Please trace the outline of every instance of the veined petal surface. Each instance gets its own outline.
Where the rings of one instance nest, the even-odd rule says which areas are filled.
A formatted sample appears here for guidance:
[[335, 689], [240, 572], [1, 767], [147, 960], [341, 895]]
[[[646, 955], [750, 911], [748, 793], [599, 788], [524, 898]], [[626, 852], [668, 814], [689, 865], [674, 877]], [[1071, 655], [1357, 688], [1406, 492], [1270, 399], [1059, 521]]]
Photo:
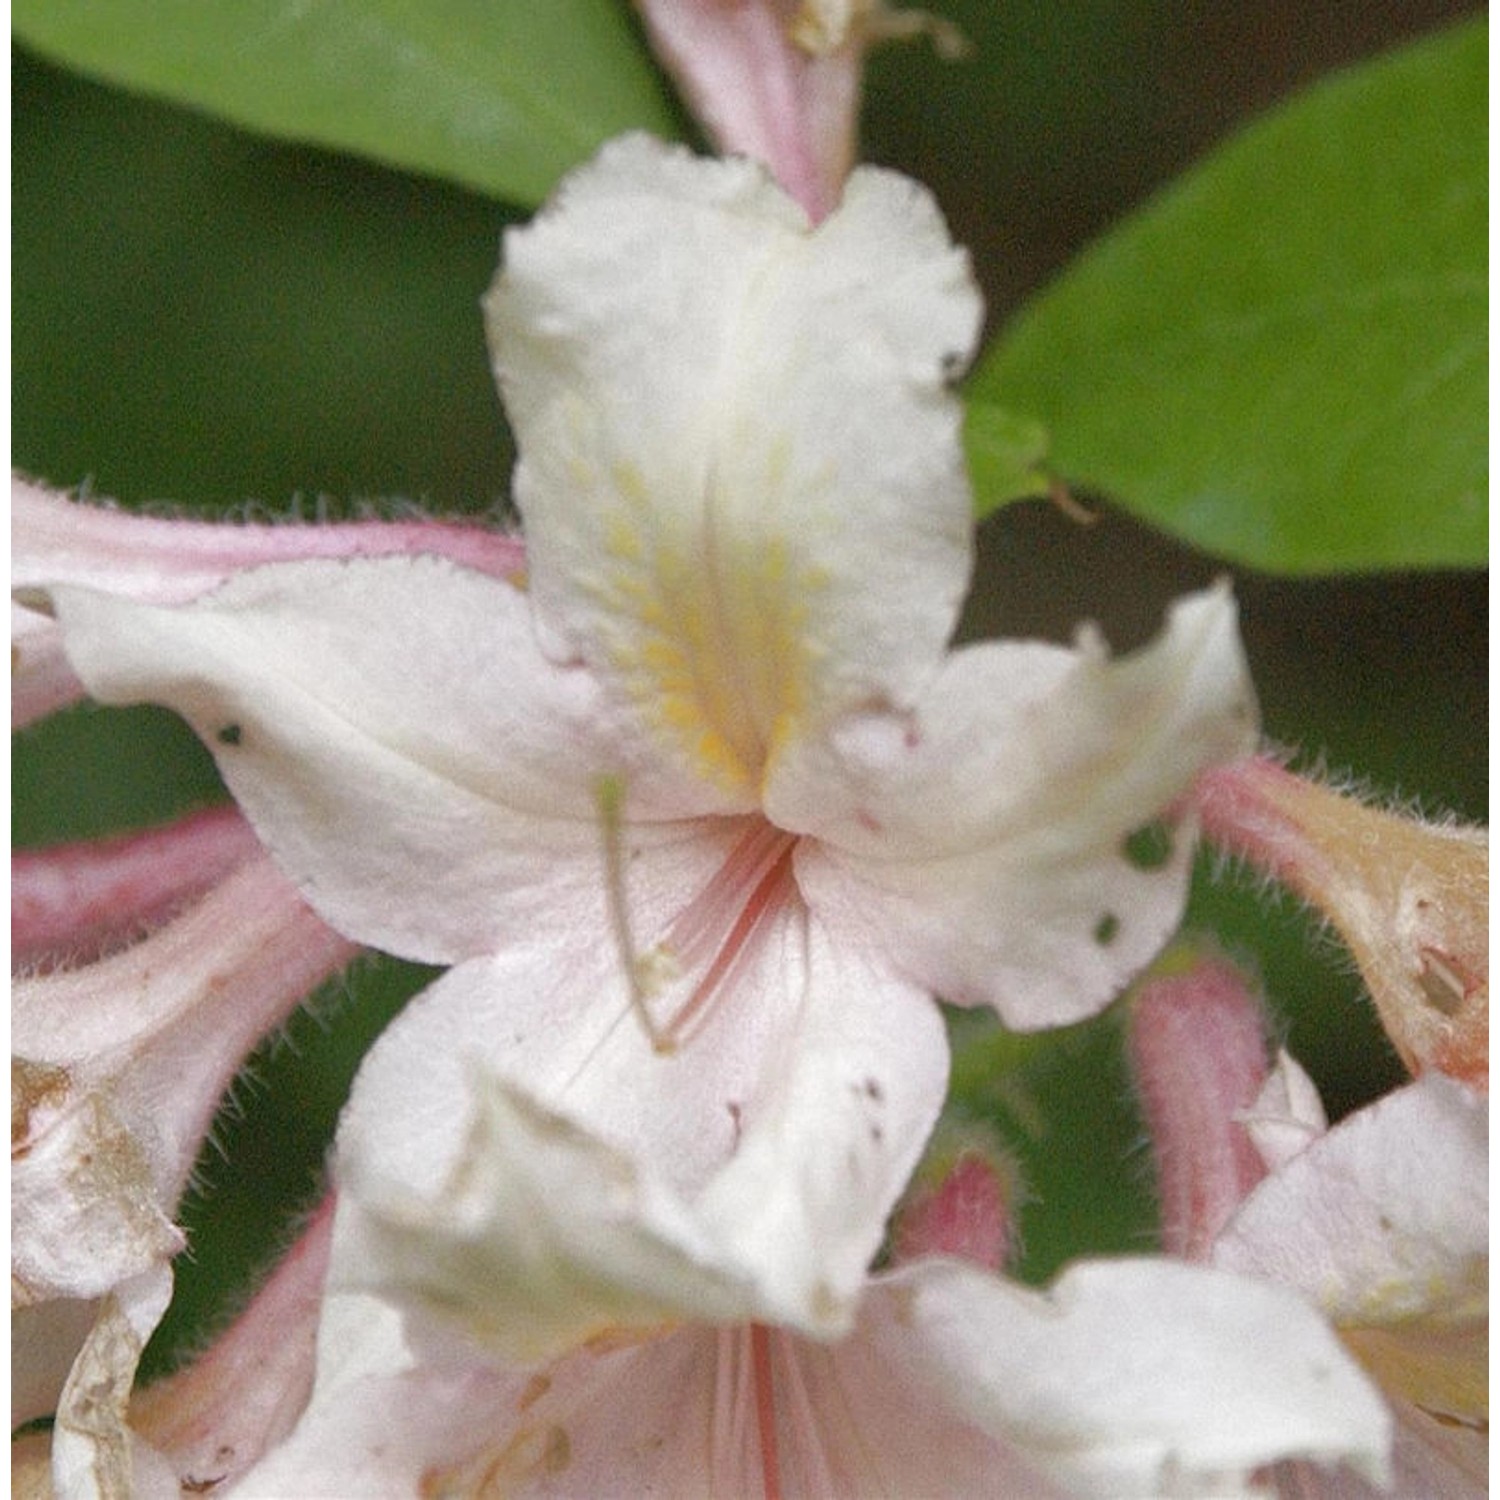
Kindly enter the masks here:
[[865, 1314], [913, 1372], [943, 1394], [945, 1404], [1034, 1465], [1070, 1496], [1117, 1500], [1164, 1496], [1226, 1500], [1264, 1494], [1254, 1472], [1275, 1459], [1299, 1458], [1330, 1466], [1344, 1461], [1376, 1479], [1385, 1473], [1391, 1424], [1378, 1395], [1314, 1310], [1286, 1289], [1163, 1258], [1076, 1262], [1046, 1292], [1010, 1283], [956, 1261], [921, 1261], [877, 1281], [870, 1297], [886, 1304]]
[[589, 673], [548, 664], [534, 645], [526, 596], [511, 585], [431, 556], [275, 565], [246, 572], [200, 600], [170, 609], [71, 587], [54, 590], [70, 658], [92, 695], [105, 703], [157, 702], [181, 712], [213, 751], [230, 790], [282, 867], [331, 926], [355, 939], [420, 961], [451, 962], [498, 947], [560, 920], [586, 920], [607, 931], [599, 790], [601, 776], [619, 784], [636, 849], [659, 846], [670, 863], [685, 834], [663, 815], [690, 819], [724, 801], [710, 786], [664, 773], [631, 725], [610, 716]]
[[[681, 1305], [683, 1316], [766, 1318], [824, 1333], [844, 1328], [889, 1213], [937, 1115], [946, 1082], [947, 1052], [941, 1019], [926, 995], [834, 946], [793, 894], [745, 950], [734, 981], [671, 1052], [658, 1051], [635, 1013], [620, 958], [595, 932], [460, 964], [407, 1007], [366, 1057], [340, 1128], [338, 1177], [372, 1200], [394, 1194], [414, 1203], [475, 1170], [470, 1100], [477, 1071], [541, 1101], [568, 1127], [596, 1137], [598, 1151], [648, 1163], [654, 1185], [641, 1203], [677, 1204], [659, 1221], [642, 1208], [646, 1226], [693, 1221], [693, 1232], [675, 1242], [700, 1275], [745, 1289], [734, 1308]], [[592, 1222], [573, 1233], [584, 1244], [612, 1231]], [[579, 1338], [596, 1331], [597, 1311], [584, 1318]], [[564, 1213], [560, 1194], [544, 1211]]]
[[1273, 1172], [1250, 1193], [1215, 1245], [1215, 1264], [1285, 1282], [1312, 1296], [1339, 1325], [1402, 1321], [1469, 1300], [1487, 1285], [1488, 1225], [1488, 1108], [1485, 1099], [1441, 1075], [1426, 1076], [1352, 1113]]
[[526, 522], [533, 593], [550, 651], [587, 660], [696, 772], [729, 789], [755, 792], [780, 743], [867, 699], [906, 698], [936, 666], [969, 577], [971, 516], [959, 436], [960, 406], [945, 386], [969, 361], [981, 312], [965, 255], [953, 247], [931, 197], [909, 180], [871, 168], [853, 174], [840, 207], [816, 229], [753, 162], [706, 160], [638, 135], [614, 143], [567, 181], [551, 209], [506, 237], [504, 267], [484, 302], [495, 368], [521, 450], [515, 492]]
[[985, 643], [956, 651], [912, 713], [853, 716], [824, 741], [789, 753], [767, 793], [768, 812], [780, 825], [810, 835], [798, 845], [797, 877], [808, 902], [847, 943], [865, 942], [903, 972], [954, 1003], [990, 1003], [1017, 1029], [1064, 1024], [1096, 1012], [1154, 953], [1180, 919], [1192, 850], [1186, 830], [1140, 851], [1131, 836], [1165, 814], [1205, 766], [1249, 749], [1256, 729], [1253, 696], [1227, 591], [1216, 589], [1178, 601], [1158, 641], [1115, 662], [1088, 636], [1076, 650], [1031, 643]]

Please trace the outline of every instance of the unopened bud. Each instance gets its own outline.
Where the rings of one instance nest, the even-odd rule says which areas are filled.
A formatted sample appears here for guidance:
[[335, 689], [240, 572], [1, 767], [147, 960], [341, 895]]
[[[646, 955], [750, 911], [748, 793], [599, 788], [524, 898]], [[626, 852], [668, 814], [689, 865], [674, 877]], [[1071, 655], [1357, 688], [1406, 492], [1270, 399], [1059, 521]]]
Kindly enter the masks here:
[[1018, 1174], [1012, 1161], [999, 1146], [974, 1134], [952, 1133], [946, 1137], [941, 1131], [917, 1172], [895, 1219], [893, 1229], [893, 1261], [902, 1264], [927, 1255], [949, 1255], [997, 1272], [1005, 1267], [1011, 1247], [1011, 1208], [1017, 1195]]
[[1262, 1007], [1245, 978], [1226, 959], [1197, 953], [1185, 945], [1168, 953], [1138, 985], [1127, 1002], [1127, 1052], [1156, 1161], [1164, 1250], [1191, 1260], [1205, 1260], [1219, 1231], [1247, 1193], [1265, 1176], [1265, 1165], [1244, 1120], [1258, 1099], [1270, 1071]]

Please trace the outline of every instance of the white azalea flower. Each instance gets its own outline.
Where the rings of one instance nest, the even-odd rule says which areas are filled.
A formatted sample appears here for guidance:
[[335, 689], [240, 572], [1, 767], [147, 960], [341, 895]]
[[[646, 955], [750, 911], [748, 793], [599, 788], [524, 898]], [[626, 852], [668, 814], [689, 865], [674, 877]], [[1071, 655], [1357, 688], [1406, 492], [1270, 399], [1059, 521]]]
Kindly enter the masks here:
[[[1318, 1316], [1285, 1290], [1173, 1261], [1140, 1259], [1077, 1265], [1046, 1293], [1023, 1287], [956, 1260], [931, 1256], [870, 1280], [848, 1336], [824, 1343], [811, 1326], [778, 1326], [735, 1254], [654, 1172], [491, 1077], [475, 1078], [476, 1111], [452, 1176], [434, 1191], [371, 1177], [393, 1133], [422, 1134], [431, 1157], [462, 1127], [460, 1110], [441, 1116], [402, 1093], [392, 1051], [410, 1051], [416, 1034], [378, 1043], [340, 1136], [343, 1176], [313, 1397], [294, 1432], [232, 1487], [233, 1495], [484, 1493], [589, 1497], [864, 1496], [1230, 1496], [1254, 1493], [1251, 1472], [1272, 1459], [1353, 1460], [1378, 1476], [1388, 1423], [1379, 1401]], [[557, 1337], [572, 1322], [571, 1348]]]
[[[1435, 1072], [1353, 1113], [1270, 1173], [1248, 1196], [1212, 1246], [1211, 1264], [1294, 1287], [1321, 1309], [1387, 1396], [1397, 1417], [1395, 1495], [1404, 1500], [1488, 1494], [1488, 1100]], [[1287, 1492], [1370, 1497], [1379, 1492], [1351, 1480], [1343, 1486], [1314, 1491], [1305, 1478]]]
[[1315, 1085], [1287, 1053], [1269, 1067], [1262, 1008], [1230, 964], [1216, 958], [1170, 964], [1141, 986], [1129, 1005], [1131, 1055], [1157, 1160], [1165, 1242], [1175, 1253], [1294, 1289], [1322, 1313], [1378, 1384], [1396, 1416], [1393, 1487], [1378, 1489], [1357, 1473], [1310, 1474], [1294, 1463], [1277, 1471], [1277, 1492], [1287, 1496], [1458, 1500], [1487, 1493], [1488, 1347], [1487, 1100], [1436, 1071], [1353, 1112], [1329, 1128]]
[[782, 1312], [840, 1329], [943, 1094], [947, 1049], [932, 995], [993, 1006], [1015, 1027], [1058, 1025], [1097, 1010], [1177, 923], [1190, 851], [1185, 837], [1151, 869], [1130, 858], [1128, 835], [1169, 808], [1204, 766], [1250, 747], [1254, 715], [1229, 597], [1220, 589], [1180, 602], [1155, 645], [1118, 663], [1088, 634], [1075, 649], [1010, 642], [946, 649], [970, 569], [971, 515], [951, 380], [971, 357], [981, 313], [968, 267], [923, 189], [887, 171], [856, 170], [839, 208], [815, 229], [761, 169], [630, 137], [573, 175], [533, 225], [507, 234], [504, 267], [485, 303], [497, 373], [522, 454], [515, 481], [530, 557], [526, 588], [430, 556], [302, 562], [244, 572], [207, 597], [170, 607], [72, 586], [51, 590], [72, 666], [100, 700], [167, 702], [201, 732], [257, 832], [328, 922], [358, 941], [451, 968], [421, 1003], [421, 1065], [460, 1085], [453, 1059], [473, 1052], [632, 1154], [663, 1163], [674, 1190], [736, 1241]]

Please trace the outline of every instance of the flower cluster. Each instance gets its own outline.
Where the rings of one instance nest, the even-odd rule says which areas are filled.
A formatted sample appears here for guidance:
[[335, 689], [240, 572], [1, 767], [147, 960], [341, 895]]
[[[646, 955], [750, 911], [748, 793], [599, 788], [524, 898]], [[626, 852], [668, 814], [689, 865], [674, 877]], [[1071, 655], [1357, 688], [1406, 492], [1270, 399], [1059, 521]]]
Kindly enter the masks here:
[[[1010, 1205], [1003, 1175], [967, 1159], [886, 1232], [943, 1106], [949, 1055], [938, 999], [1035, 1031], [1097, 1014], [1151, 961], [1180, 922], [1202, 788], [1256, 747], [1255, 707], [1227, 588], [1179, 600], [1153, 643], [1119, 659], [1087, 628], [1070, 648], [1027, 642], [950, 643], [971, 567], [971, 507], [953, 385], [974, 352], [982, 313], [968, 264], [924, 190], [888, 170], [844, 167], [835, 132], [781, 172], [627, 136], [571, 175], [535, 222], [509, 232], [483, 316], [516, 444], [520, 538], [434, 523], [240, 529], [128, 518], [16, 482], [16, 712], [24, 722], [75, 698], [170, 706], [210, 748], [238, 810], [18, 862], [13, 1275], [20, 1345], [17, 1420], [56, 1411], [50, 1452], [19, 1444], [17, 1475], [69, 1495], [1203, 1495], [1247, 1494], [1274, 1472], [1380, 1485], [1391, 1474], [1392, 1392], [1403, 1428], [1478, 1424], [1470, 1358], [1485, 1321], [1476, 1265], [1484, 1227], [1466, 1196], [1483, 1153], [1478, 1096], [1438, 1076], [1323, 1135], [1289, 1061], [1272, 1070], [1235, 987], [1189, 968], [1186, 1024], [1159, 1018], [1182, 1000], [1156, 977], [1131, 1002], [1138, 1071], [1162, 1171], [1169, 1255], [1079, 1262], [1043, 1291], [1006, 1275]], [[444, 967], [367, 1054], [340, 1123], [327, 1199], [262, 1291], [198, 1362], [131, 1396], [138, 1354], [170, 1297], [176, 1205], [222, 1090], [255, 1043], [363, 946]], [[805, 104], [854, 68], [870, 15], [806, 6], [784, 77]], [[1384, 1141], [1440, 1140], [1443, 1169], [1414, 1200]], [[777, 7], [725, 7], [746, 37]], [[1143, 827], [1168, 836], [1164, 858], [1133, 855]], [[689, 26], [671, 48], [690, 72], [702, 41]], [[1398, 1438], [1397, 1472], [1430, 1473]]]

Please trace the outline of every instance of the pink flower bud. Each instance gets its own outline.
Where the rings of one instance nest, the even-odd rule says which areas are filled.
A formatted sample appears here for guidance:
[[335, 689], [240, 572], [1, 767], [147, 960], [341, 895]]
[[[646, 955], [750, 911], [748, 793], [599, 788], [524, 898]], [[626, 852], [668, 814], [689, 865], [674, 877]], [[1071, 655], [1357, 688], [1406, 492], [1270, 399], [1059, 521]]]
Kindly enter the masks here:
[[864, 36], [862, 18], [852, 14], [870, 7], [846, 5], [843, 26], [817, 29], [800, 12], [809, 9], [784, 0], [755, 0], [727, 5], [721, 0], [636, 0], [656, 51], [681, 88], [684, 98], [722, 153], [747, 155], [760, 160], [816, 223], [835, 206], [854, 156]]
[[929, 1255], [949, 1255], [995, 1271], [1003, 1270], [1011, 1245], [1011, 1207], [1016, 1195], [1017, 1172], [1013, 1163], [996, 1145], [966, 1139], [958, 1143], [941, 1143], [930, 1151], [896, 1213], [893, 1228], [893, 1262], [901, 1264]]
[[1216, 1235], [1246, 1194], [1265, 1174], [1265, 1166], [1241, 1118], [1258, 1097], [1269, 1072], [1262, 1007], [1239, 972], [1225, 960], [1177, 951], [1166, 958], [1137, 988], [1127, 1004], [1127, 1049], [1157, 1164], [1164, 1250], [1191, 1260], [1207, 1259]]

